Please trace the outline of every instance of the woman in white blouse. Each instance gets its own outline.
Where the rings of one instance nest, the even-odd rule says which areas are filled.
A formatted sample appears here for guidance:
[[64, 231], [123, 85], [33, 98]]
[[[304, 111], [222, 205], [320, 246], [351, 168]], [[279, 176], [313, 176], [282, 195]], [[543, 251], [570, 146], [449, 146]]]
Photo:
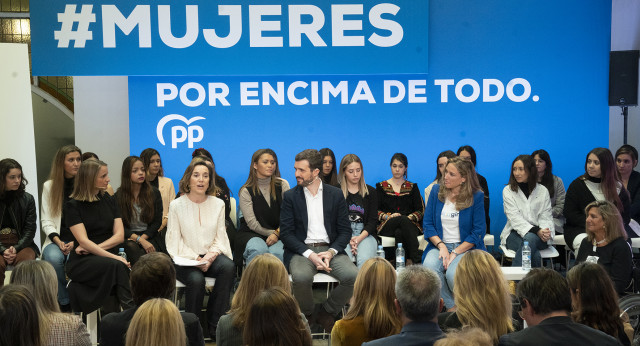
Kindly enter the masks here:
[[506, 245], [506, 249], [517, 251], [511, 266], [522, 266], [522, 248], [525, 241], [527, 241], [531, 250], [531, 267], [539, 267], [541, 263], [539, 251], [548, 247], [547, 242], [554, 237], [554, 225], [551, 206], [551, 202], [547, 188], [537, 182], [537, 169], [534, 159], [529, 155], [519, 155], [512, 163], [509, 182], [503, 191], [504, 211], [507, 217], [507, 222], [501, 234], [501, 245]]
[[198, 315], [202, 307], [205, 290], [205, 276], [216, 278], [213, 290], [209, 298], [206, 311], [209, 331], [210, 335], [214, 338], [219, 318], [229, 309], [229, 302], [235, 271], [231, 250], [225, 227], [225, 206], [222, 200], [211, 195], [215, 190], [213, 175], [213, 168], [208, 162], [200, 161], [191, 163], [186, 170], [180, 182], [180, 189], [186, 193], [171, 203], [169, 209], [169, 218], [166, 238], [167, 250], [174, 260], [178, 257], [186, 259], [199, 261], [204, 263], [197, 266], [176, 266], [176, 278], [185, 285], [185, 310]]

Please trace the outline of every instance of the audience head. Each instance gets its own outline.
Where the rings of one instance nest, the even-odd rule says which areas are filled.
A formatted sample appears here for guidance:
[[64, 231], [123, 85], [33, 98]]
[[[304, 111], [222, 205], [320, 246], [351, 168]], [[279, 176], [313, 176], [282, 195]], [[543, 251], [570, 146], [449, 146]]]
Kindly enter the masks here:
[[537, 170], [535, 162], [530, 155], [519, 155], [513, 160], [511, 167], [511, 172], [508, 184], [513, 192], [518, 191], [518, 184], [522, 183], [526, 183], [528, 188], [529, 192], [533, 191], [537, 183]]
[[0, 332], [0, 345], [40, 346], [42, 344], [40, 333], [40, 322], [35, 299], [27, 287], [20, 285], [7, 285], [0, 288]]
[[139, 306], [151, 298], [170, 298], [175, 289], [176, 279], [176, 272], [172, 261], [169, 256], [161, 252], [152, 252], [141, 257], [133, 266], [130, 273], [130, 283], [132, 296], [135, 304]]
[[155, 149], [151, 148], [147, 148], [141, 152], [140, 157], [143, 161], [144, 166], [147, 172], [147, 175], [156, 176], [164, 176], [163, 171], [162, 164], [159, 152]]
[[469, 145], [464, 145], [460, 147], [459, 147], [456, 153], [456, 155], [466, 160], [470, 160], [473, 164], [475, 169], [477, 165], [476, 157], [476, 153], [474, 149]]
[[267, 148], [265, 149], [260, 149], [253, 153], [251, 160], [248, 180], [245, 184], [249, 186], [257, 186], [258, 179], [271, 178], [272, 181], [276, 181], [280, 174], [277, 155], [272, 149]]
[[322, 164], [321, 175], [325, 183], [336, 186], [338, 182], [337, 171], [336, 166], [337, 164], [334, 152], [328, 148], [323, 148], [319, 150], [322, 160]]
[[638, 164], [638, 152], [635, 147], [625, 144], [618, 149], [615, 154], [617, 169], [620, 175], [625, 177], [629, 175]]
[[91, 159], [89, 160], [84, 160], [81, 165], [76, 178], [73, 192], [71, 198], [81, 201], [85, 201], [92, 202], [97, 200], [97, 194], [106, 191], [109, 181], [107, 164], [98, 160]]
[[480, 186], [478, 180], [473, 164], [468, 160], [459, 157], [455, 157], [448, 160], [445, 170], [442, 184], [439, 191], [438, 197], [441, 201], [445, 201], [449, 194], [459, 188], [459, 193], [456, 199], [456, 208], [459, 210], [469, 207], [473, 204], [473, 193], [480, 190]]
[[210, 152], [207, 150], [203, 148], [198, 148], [194, 150], [192, 154], [192, 158], [194, 158], [197, 156], [204, 156], [208, 158], [212, 163], [214, 162], [213, 158]]
[[480, 328], [488, 333], [496, 344], [499, 337], [513, 330], [512, 317], [512, 304], [507, 283], [497, 262], [488, 252], [480, 250], [470, 250], [459, 261], [455, 274], [453, 291], [457, 308], [457, 315], [463, 325]]
[[98, 155], [92, 152], [86, 152], [82, 154], [82, 161], [91, 160], [91, 159], [98, 160], [100, 160], [99, 159]]
[[204, 179], [204, 183], [207, 187], [205, 193], [207, 195], [213, 195], [216, 189], [215, 182], [215, 174], [212, 164], [203, 160], [193, 159], [185, 171], [179, 183], [179, 188], [181, 192], [190, 193], [192, 189], [197, 183], [196, 176], [202, 176]]
[[322, 169], [322, 156], [316, 149], [307, 149], [295, 155], [295, 162], [294, 167], [297, 184], [303, 186], [307, 186], [311, 184], [320, 176]]
[[239, 327], [245, 323], [247, 314], [252, 301], [262, 290], [271, 287], [282, 287], [286, 292], [291, 292], [291, 286], [286, 268], [282, 262], [272, 254], [267, 253], [256, 256], [249, 264], [244, 271], [237, 290], [233, 296], [230, 313], [233, 313], [233, 322], [234, 326]]
[[434, 320], [441, 309], [444, 301], [440, 298], [441, 282], [437, 274], [432, 270], [421, 265], [412, 265], [405, 268], [398, 276], [395, 289], [397, 298], [396, 297], [397, 304], [400, 309], [403, 316], [412, 321], [424, 322]]
[[391, 158], [390, 165], [393, 177], [397, 179], [404, 178], [405, 180], [408, 179], [408, 160], [405, 154], [401, 153], [395, 153]]
[[375, 257], [367, 260], [359, 271], [355, 282], [351, 307], [344, 319], [349, 320], [358, 317], [364, 317], [364, 325], [365, 335], [372, 339], [376, 339], [396, 334], [400, 331], [402, 324], [399, 316], [394, 308], [396, 277], [395, 270], [391, 264], [383, 258]]
[[28, 182], [23, 174], [22, 167], [16, 160], [9, 158], [0, 160], [0, 198], [3, 198], [7, 192], [16, 193], [20, 195], [24, 193]]
[[175, 304], [169, 300], [162, 298], [155, 298], [147, 301], [137, 309], [129, 325], [126, 335], [126, 346], [145, 346], [149, 345], [160, 346], [185, 346], [187, 339], [183, 320], [179, 311]]
[[576, 322], [581, 323], [604, 332], [613, 336], [617, 336], [618, 328], [622, 326], [620, 315], [620, 309], [618, 303], [618, 297], [608, 273], [598, 263], [584, 262], [572, 267], [567, 274], [567, 279], [571, 294], [573, 310], [572, 316]]
[[310, 346], [312, 343], [311, 336], [306, 327], [302, 319], [298, 304], [291, 294], [286, 290], [281, 287], [270, 287], [259, 293], [252, 303], [248, 312], [243, 335], [243, 343], [247, 345], [258, 346]]
[[453, 151], [449, 150], [448, 150], [441, 152], [437, 157], [436, 164], [437, 162], [437, 172], [435, 180], [440, 184], [443, 176], [446, 165], [449, 159], [456, 157], [456, 155]]
[[479, 328], [464, 328], [461, 330], [455, 330], [447, 333], [445, 337], [435, 342], [433, 346], [493, 346], [494, 342], [490, 336], [486, 332]]
[[546, 316], [552, 313], [565, 313], [568, 315], [571, 310], [571, 300], [569, 288], [565, 279], [557, 272], [551, 269], [543, 268], [534, 268], [518, 284], [516, 290], [516, 295], [519, 301], [521, 310], [521, 317], [526, 321], [529, 326], [534, 326], [546, 318]]
[[[622, 218], [618, 210], [611, 202], [605, 201], [594, 201], [585, 208], [586, 221], [585, 228], [587, 235], [590, 241], [596, 240], [600, 242], [602, 235], [609, 243], [618, 238], [621, 237], [626, 240], [627, 236], [626, 232], [624, 229]], [[599, 234], [599, 238], [595, 236]]]
[[18, 264], [13, 271], [11, 276], [10, 283], [20, 285], [27, 287], [34, 297], [40, 310], [46, 313], [55, 312], [60, 312], [57, 301], [58, 285], [56, 273], [53, 267], [49, 262], [42, 260], [30, 260]]
[[364, 198], [368, 193], [367, 186], [365, 182], [362, 162], [358, 156], [354, 154], [347, 154], [342, 159], [340, 164], [339, 175], [340, 186], [346, 199], [348, 195], [348, 184], [358, 185], [359, 194]]

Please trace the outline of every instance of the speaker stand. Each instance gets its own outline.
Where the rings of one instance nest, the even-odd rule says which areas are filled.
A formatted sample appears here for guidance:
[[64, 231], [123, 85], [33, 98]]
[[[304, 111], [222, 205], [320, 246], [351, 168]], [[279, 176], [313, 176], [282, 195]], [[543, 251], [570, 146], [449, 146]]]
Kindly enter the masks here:
[[628, 107], [626, 106], [621, 106], [622, 110], [623, 120], [624, 123], [623, 142], [624, 145], [629, 144], [627, 143], [627, 139], [628, 119]]

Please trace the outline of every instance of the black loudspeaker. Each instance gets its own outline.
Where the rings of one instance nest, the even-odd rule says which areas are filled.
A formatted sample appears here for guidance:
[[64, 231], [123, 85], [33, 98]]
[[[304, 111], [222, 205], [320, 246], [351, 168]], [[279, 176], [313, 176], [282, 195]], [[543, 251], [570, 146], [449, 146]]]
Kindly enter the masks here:
[[640, 51], [636, 50], [630, 50], [628, 51], [610, 51], [609, 102], [609, 106], [638, 106], [638, 93], [639, 63]]

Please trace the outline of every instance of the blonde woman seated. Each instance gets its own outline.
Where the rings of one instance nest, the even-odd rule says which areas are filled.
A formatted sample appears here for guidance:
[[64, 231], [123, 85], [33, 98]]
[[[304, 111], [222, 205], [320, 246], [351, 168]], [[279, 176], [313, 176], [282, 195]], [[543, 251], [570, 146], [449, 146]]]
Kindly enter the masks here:
[[619, 296], [625, 295], [625, 290], [631, 282], [633, 269], [632, 254], [630, 246], [626, 241], [627, 235], [624, 229], [622, 218], [618, 210], [613, 203], [606, 201], [598, 201], [590, 203], [585, 209], [586, 217], [586, 232], [587, 236], [581, 243], [576, 260], [576, 263], [587, 261], [597, 263], [601, 265], [609, 275], [614, 284], [615, 289]]
[[454, 330], [447, 333], [445, 337], [435, 342], [433, 346], [490, 346], [494, 345], [494, 344], [491, 338], [487, 333], [482, 330], [478, 328], [464, 328], [461, 330]]
[[186, 346], [186, 334], [182, 318], [178, 309], [174, 303], [164, 298], [154, 298], [141, 305], [136, 312], [127, 331], [126, 342], [126, 346]]
[[339, 346], [360, 345], [365, 342], [393, 335], [399, 333], [402, 327], [402, 321], [394, 306], [396, 277], [394, 267], [383, 258], [375, 257], [366, 261], [360, 269], [355, 283], [352, 304], [347, 314], [340, 320], [336, 322], [331, 334], [331, 342], [333, 346]]
[[477, 327], [488, 333], [492, 339], [494, 344], [498, 343], [498, 338], [502, 335], [513, 331], [512, 310], [512, 304], [508, 289], [507, 283], [497, 262], [490, 254], [481, 250], [471, 250], [459, 261], [455, 277], [454, 295], [457, 308], [455, 312], [442, 313], [439, 317], [439, 325], [444, 331], [466, 327]]
[[304, 315], [301, 314], [298, 304], [294, 298], [288, 291], [281, 287], [272, 287], [264, 290], [255, 298], [247, 314], [247, 319], [243, 334], [244, 344], [254, 346], [311, 346], [312, 342], [311, 335], [304, 321]]
[[53, 267], [49, 262], [32, 260], [20, 263], [14, 270], [11, 277], [11, 284], [25, 285], [34, 296], [39, 317], [40, 325], [40, 336], [43, 346], [71, 345], [76, 346], [87, 346], [91, 345], [90, 337], [85, 325], [78, 316], [66, 313], [61, 313], [57, 302], [58, 286], [56, 273]]
[[[253, 299], [263, 290], [272, 287], [280, 287], [290, 293], [291, 287], [288, 274], [281, 260], [271, 254], [259, 254], [251, 261], [243, 273], [239, 286], [233, 297], [229, 313], [221, 317], [218, 324], [216, 338], [216, 344], [219, 346], [238, 346], [247, 344], [245, 341], [243, 344], [242, 334]], [[307, 320], [302, 313], [298, 312], [304, 322], [306, 328], [310, 333]]]

